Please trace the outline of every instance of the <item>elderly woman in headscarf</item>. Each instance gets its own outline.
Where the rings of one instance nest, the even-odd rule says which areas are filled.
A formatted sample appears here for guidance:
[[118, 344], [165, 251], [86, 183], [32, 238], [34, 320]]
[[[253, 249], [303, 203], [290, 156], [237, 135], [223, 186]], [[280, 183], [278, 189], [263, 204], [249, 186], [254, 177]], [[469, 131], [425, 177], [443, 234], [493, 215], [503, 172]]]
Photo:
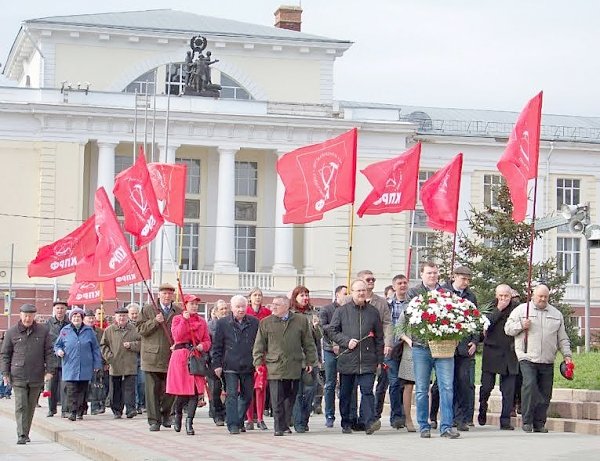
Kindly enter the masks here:
[[203, 317], [198, 314], [198, 305], [201, 300], [197, 295], [186, 295], [184, 299], [185, 307], [184, 311], [173, 318], [171, 329], [174, 342], [173, 351], [170, 358], [167, 375], [166, 390], [168, 394], [175, 395], [174, 409], [175, 417], [173, 426], [176, 432], [181, 432], [183, 408], [186, 407], [186, 422], [185, 426], [187, 435], [194, 435], [193, 422], [200, 395], [203, 397], [206, 381], [204, 376], [190, 374], [188, 367], [188, 358], [191, 353], [196, 351], [206, 355], [211, 347], [211, 340], [209, 335], [207, 323]]
[[62, 328], [54, 345], [55, 354], [63, 360], [62, 378], [66, 384], [67, 400], [70, 411], [69, 420], [73, 421], [77, 419], [81, 420], [86, 409], [85, 397], [88, 385], [93, 376], [94, 372], [101, 370], [102, 366], [102, 361], [99, 344], [95, 332], [88, 326], [83, 324], [84, 312], [80, 307], [74, 307], [69, 313], [69, 319], [71, 323]]

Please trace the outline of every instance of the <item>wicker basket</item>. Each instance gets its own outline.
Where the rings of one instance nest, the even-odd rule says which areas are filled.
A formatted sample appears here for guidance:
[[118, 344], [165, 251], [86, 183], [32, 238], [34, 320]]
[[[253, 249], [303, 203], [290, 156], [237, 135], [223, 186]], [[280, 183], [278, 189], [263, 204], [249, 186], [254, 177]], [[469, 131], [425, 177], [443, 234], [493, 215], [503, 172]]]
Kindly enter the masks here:
[[431, 340], [428, 343], [431, 353], [432, 358], [450, 358], [454, 356], [455, 351], [458, 342], [455, 340], [439, 340], [435, 341]]

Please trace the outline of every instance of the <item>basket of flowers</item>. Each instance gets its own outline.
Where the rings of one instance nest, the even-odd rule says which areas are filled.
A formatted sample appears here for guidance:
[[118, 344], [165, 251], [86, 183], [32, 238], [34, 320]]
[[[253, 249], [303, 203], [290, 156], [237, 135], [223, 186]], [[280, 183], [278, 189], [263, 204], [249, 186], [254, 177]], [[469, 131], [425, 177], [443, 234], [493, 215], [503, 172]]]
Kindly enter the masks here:
[[469, 301], [443, 289], [429, 291], [417, 296], [410, 301], [405, 313], [406, 321], [405, 329], [409, 334], [427, 342], [433, 358], [448, 358], [453, 356], [458, 342], [462, 338], [484, 330], [489, 323], [488, 319]]

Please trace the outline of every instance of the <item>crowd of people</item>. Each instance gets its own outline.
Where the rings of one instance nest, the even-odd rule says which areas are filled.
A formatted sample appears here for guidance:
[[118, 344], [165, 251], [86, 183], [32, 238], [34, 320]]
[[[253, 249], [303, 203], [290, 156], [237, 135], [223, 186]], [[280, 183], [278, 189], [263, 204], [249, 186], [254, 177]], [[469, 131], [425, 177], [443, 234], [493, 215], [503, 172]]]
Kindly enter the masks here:
[[[476, 410], [475, 381], [475, 351], [482, 348], [482, 368], [477, 421], [481, 426], [487, 424], [488, 401], [499, 374], [502, 403], [500, 430], [515, 430], [511, 418], [520, 406], [523, 431], [546, 433], [546, 416], [552, 392], [554, 362], [558, 352], [571, 362], [570, 346], [561, 312], [548, 303], [549, 288], [539, 284], [533, 291], [530, 304], [521, 303], [509, 285], [497, 285], [486, 331], [474, 333], [460, 341], [452, 358], [433, 357], [428, 344], [407, 330], [405, 311], [412, 298], [431, 290], [449, 291], [477, 305], [477, 299], [469, 287], [472, 272], [464, 266], [454, 269], [450, 282], [441, 285], [437, 264], [428, 261], [421, 266], [421, 282], [410, 289], [408, 278], [401, 273], [393, 278], [383, 297], [375, 293], [375, 275], [369, 270], [360, 271], [349, 286], [338, 286], [332, 303], [318, 308], [312, 305], [308, 288], [297, 285], [287, 297], [277, 296], [265, 306], [261, 289], [255, 288], [248, 295], [215, 302], [207, 321], [199, 312], [200, 296], [184, 295], [181, 303], [175, 302], [175, 287], [167, 283], [159, 285], [158, 302], [117, 308], [109, 322], [102, 308], [92, 312], [56, 300], [51, 318], [44, 324], [35, 321], [36, 307], [30, 303], [21, 306], [19, 323], [6, 332], [1, 348], [2, 389], [13, 386], [18, 444], [27, 444], [34, 411], [43, 392], [48, 396], [48, 418], [57, 414], [59, 403], [62, 417], [75, 421], [105, 412], [108, 405], [115, 419], [137, 417], [145, 412], [150, 432], [170, 428], [193, 436], [196, 409], [209, 403], [209, 414], [216, 426], [223, 426], [233, 436], [253, 429], [269, 431], [263, 416], [272, 415], [274, 436], [310, 431], [317, 414], [324, 413], [323, 427], [332, 429], [339, 413], [342, 434], [361, 432], [371, 435], [380, 429], [385, 397], [389, 395], [389, 425], [395, 429], [419, 433], [421, 438], [430, 438], [432, 429], [439, 429], [441, 437], [455, 439], [472, 427]], [[416, 395], [416, 425], [412, 418], [413, 388]]]

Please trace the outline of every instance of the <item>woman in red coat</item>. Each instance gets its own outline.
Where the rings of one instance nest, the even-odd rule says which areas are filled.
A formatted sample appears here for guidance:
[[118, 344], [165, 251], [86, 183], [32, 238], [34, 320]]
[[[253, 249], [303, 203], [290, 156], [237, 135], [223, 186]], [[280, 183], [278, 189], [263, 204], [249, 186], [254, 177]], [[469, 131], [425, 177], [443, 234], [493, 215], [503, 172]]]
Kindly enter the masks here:
[[166, 390], [168, 394], [175, 395], [174, 409], [175, 415], [174, 428], [177, 433], [181, 431], [183, 407], [187, 407], [186, 430], [187, 435], [194, 435], [193, 422], [199, 397], [203, 394], [206, 383], [204, 377], [191, 375], [188, 371], [188, 356], [193, 348], [206, 354], [210, 348], [211, 342], [206, 321], [198, 313], [198, 305], [200, 298], [194, 295], [186, 295], [184, 299], [186, 308], [183, 313], [173, 318], [171, 330], [174, 342], [173, 351], [169, 363], [167, 377]]
[[[257, 427], [262, 430], [269, 430], [264, 421], [264, 412], [266, 396], [267, 382], [267, 370], [264, 364], [256, 368], [254, 379], [254, 396], [248, 408], [246, 417], [247, 421], [245, 425], [246, 429], [250, 430], [254, 429], [254, 414], [256, 410], [256, 417]], [[246, 312], [247, 315], [257, 317], [259, 321], [271, 315], [271, 311], [262, 305], [263, 294], [260, 288], [253, 288], [248, 296], [249, 302]]]

